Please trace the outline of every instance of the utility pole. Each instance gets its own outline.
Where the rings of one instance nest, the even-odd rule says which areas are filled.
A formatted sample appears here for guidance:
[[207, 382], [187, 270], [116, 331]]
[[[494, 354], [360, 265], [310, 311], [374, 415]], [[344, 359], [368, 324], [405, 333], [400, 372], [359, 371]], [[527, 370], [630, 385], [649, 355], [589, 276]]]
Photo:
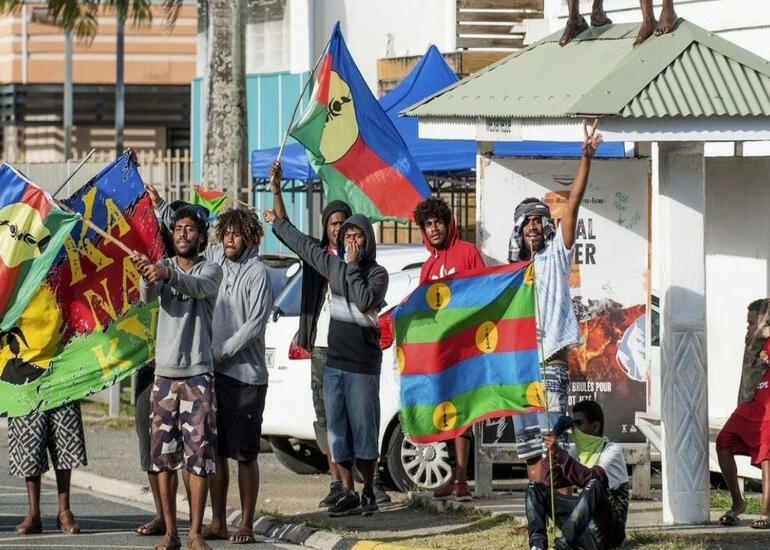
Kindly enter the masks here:
[[123, 153], [124, 146], [125, 106], [124, 67], [124, 35], [125, 13], [118, 9], [117, 18], [116, 41], [116, 76], [115, 99], [115, 133], [116, 157]]
[[64, 86], [63, 109], [64, 150], [64, 159], [65, 163], [71, 158], [72, 140], [73, 108], [73, 87], [72, 64], [72, 29], [68, 27], [65, 31], [65, 75]]

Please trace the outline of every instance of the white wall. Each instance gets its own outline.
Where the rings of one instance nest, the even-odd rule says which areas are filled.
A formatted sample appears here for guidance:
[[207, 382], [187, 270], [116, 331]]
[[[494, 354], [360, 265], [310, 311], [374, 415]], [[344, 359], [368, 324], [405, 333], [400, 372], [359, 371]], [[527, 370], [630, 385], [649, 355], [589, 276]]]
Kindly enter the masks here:
[[709, 414], [712, 419], [728, 417], [735, 408], [740, 374], [746, 324], [746, 307], [752, 300], [770, 296], [770, 271], [767, 266], [770, 259], [770, 226], [767, 222], [770, 209], [767, 176], [770, 171], [770, 158], [711, 158], [706, 160], [706, 263]]
[[313, 62], [323, 50], [336, 21], [340, 21], [342, 32], [348, 47], [358, 67], [371, 90], [377, 92], [377, 59], [388, 57], [419, 56], [425, 52], [430, 44], [435, 44], [442, 53], [455, 50], [455, 18], [456, 4], [454, 0], [315, 0], [312, 7], [315, 24], [313, 30]]

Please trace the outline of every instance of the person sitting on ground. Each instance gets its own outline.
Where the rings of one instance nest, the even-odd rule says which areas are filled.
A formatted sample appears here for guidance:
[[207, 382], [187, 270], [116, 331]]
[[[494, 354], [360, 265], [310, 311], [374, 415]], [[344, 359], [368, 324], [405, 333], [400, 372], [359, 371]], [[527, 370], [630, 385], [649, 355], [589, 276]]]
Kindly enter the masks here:
[[[618, 547], [625, 539], [625, 529], [628, 507], [628, 476], [621, 446], [603, 437], [604, 415], [599, 404], [593, 400], [580, 401], [573, 407], [572, 434], [574, 444], [565, 449], [557, 441], [557, 435], [553, 430], [544, 436], [546, 446], [552, 454], [554, 489], [576, 486], [582, 490], [579, 496], [564, 495], [554, 490], [556, 523], [563, 533], [555, 542], [555, 550], [582, 549], [606, 550]], [[530, 482], [526, 491], [525, 506], [528, 523], [529, 543], [532, 550], [543, 550], [547, 549], [546, 519], [552, 512], [549, 471], [542, 482]]]
[[[280, 218], [270, 209], [263, 212], [265, 222], [272, 224], [276, 236], [329, 281], [331, 292], [331, 319], [328, 338], [327, 363], [324, 369], [323, 382], [324, 401], [331, 454], [342, 481], [344, 492], [327, 512], [333, 517], [362, 513], [369, 516], [378, 510], [374, 488], [374, 476], [379, 456], [378, 443], [380, 420], [379, 383], [382, 355], [379, 342], [378, 314], [383, 305], [388, 285], [388, 272], [376, 262], [376, 244], [373, 227], [365, 215], [355, 214], [347, 219], [338, 232], [336, 256], [319, 247], [316, 240], [300, 232], [287, 220]], [[364, 479], [364, 488], [360, 499], [354, 488], [352, 470], [354, 462]]]
[[717, 436], [716, 445], [718, 459], [722, 473], [732, 498], [732, 506], [719, 520], [722, 525], [733, 526], [738, 524], [740, 514], [744, 512], [747, 504], [741, 492], [735, 459], [736, 455], [750, 456], [752, 466], [760, 467], [762, 474], [762, 501], [760, 517], [750, 525], [756, 529], [770, 529], [770, 368], [770, 299], [760, 299], [752, 302], [748, 307], [746, 341], [739, 394], [738, 405]]
[[[423, 241], [430, 254], [429, 258], [421, 267], [420, 284], [472, 269], [484, 267], [484, 263], [475, 245], [460, 239], [453, 214], [444, 199], [432, 197], [420, 202], [414, 210], [414, 218], [420, 229]], [[441, 500], [451, 498], [457, 501], [470, 501], [472, 496], [467, 484], [467, 470], [471, 441], [470, 429], [465, 434], [453, 440], [456, 464], [452, 477], [443, 485], [435, 490], [433, 494], [434, 498]]]

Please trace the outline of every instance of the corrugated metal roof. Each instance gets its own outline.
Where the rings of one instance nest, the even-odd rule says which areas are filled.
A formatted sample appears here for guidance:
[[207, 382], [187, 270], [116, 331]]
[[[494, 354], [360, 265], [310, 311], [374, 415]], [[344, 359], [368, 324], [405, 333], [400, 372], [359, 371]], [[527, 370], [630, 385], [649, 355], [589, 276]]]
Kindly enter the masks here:
[[589, 29], [563, 48], [558, 45], [560, 31], [506, 58], [405, 110], [403, 115], [414, 116], [509, 118], [562, 117], [579, 115], [616, 116], [637, 118], [770, 115], [770, 62], [687, 21], [681, 20], [671, 33], [658, 37], [652, 37], [639, 47], [632, 48], [639, 24], [625, 24]]

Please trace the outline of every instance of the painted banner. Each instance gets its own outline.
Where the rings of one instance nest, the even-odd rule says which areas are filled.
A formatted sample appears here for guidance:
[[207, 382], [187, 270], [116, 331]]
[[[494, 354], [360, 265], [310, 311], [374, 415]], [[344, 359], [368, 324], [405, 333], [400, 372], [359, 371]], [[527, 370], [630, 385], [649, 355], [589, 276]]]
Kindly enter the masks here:
[[529, 262], [518, 263], [474, 270], [421, 285], [393, 312], [397, 344], [396, 353], [399, 367], [401, 400], [400, 420], [403, 431], [414, 443], [430, 443], [458, 437], [474, 423], [484, 419], [526, 413], [541, 409], [543, 401], [536, 332], [533, 275]]
[[[125, 253], [113, 242], [104, 240], [80, 220], [72, 229], [46, 278], [12, 328], [1, 334], [5, 344], [0, 349], [0, 414], [19, 416], [35, 410], [46, 410], [102, 390], [124, 378], [154, 357], [157, 304], [139, 305], [139, 274]], [[126, 153], [108, 166], [64, 203], [132, 248], [156, 260], [163, 255], [163, 247], [153, 209], [135, 165]]]
[[0, 167], [0, 281], [0, 331], [9, 331], [27, 305], [58, 254], [65, 239], [78, 219], [77, 215], [66, 212], [54, 204], [52, 197], [8, 164], [3, 163]]
[[[645, 159], [593, 160], [588, 186], [579, 211], [573, 266], [570, 282], [573, 303], [585, 344], [573, 350], [569, 358], [570, 373], [569, 404], [585, 399], [596, 399], [605, 410], [605, 433], [613, 440], [621, 442], [639, 442], [645, 440], [635, 426], [635, 412], [647, 410], [652, 378], [648, 354], [646, 309], [648, 301], [648, 163]], [[506, 261], [512, 224], [513, 207], [525, 197], [538, 197], [548, 204], [557, 223], [561, 219], [578, 160], [542, 160], [493, 157], [484, 174], [480, 219], [481, 253], [490, 261]]]
[[395, 126], [367, 86], [347, 48], [338, 22], [333, 30], [327, 51], [318, 69], [310, 102], [301, 119], [291, 132], [292, 136], [304, 145], [310, 163], [322, 181], [327, 201], [342, 200], [349, 204], [354, 212], [364, 214], [372, 221], [393, 220], [404, 222], [410, 219], [417, 204], [432, 194], [422, 173]]

